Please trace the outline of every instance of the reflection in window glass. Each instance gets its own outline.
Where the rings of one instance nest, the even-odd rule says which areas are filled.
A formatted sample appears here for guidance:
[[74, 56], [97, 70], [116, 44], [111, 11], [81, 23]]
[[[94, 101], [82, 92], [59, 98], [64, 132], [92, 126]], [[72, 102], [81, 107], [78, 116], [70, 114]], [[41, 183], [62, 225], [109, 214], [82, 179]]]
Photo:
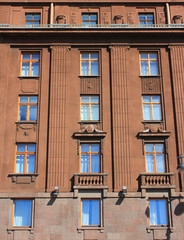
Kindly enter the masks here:
[[150, 225], [168, 225], [168, 221], [167, 208], [167, 203], [166, 199], [155, 199], [153, 200], [149, 200], [150, 208]]
[[86, 121], [84, 120], [88, 121], [90, 120], [95, 121], [99, 121], [99, 96], [81, 96], [81, 121]]
[[100, 226], [100, 200], [82, 200], [82, 225], [85, 226], [91, 225], [96, 226]]

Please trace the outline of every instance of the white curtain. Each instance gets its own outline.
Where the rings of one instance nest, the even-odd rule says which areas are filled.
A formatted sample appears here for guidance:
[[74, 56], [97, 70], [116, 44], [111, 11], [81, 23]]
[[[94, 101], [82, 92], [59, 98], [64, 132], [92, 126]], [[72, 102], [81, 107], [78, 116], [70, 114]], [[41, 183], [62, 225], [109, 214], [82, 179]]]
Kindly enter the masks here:
[[14, 218], [14, 226], [22, 226], [31, 227], [31, 221], [32, 205], [32, 200], [15, 200]]
[[82, 203], [82, 225], [95, 225], [99, 226], [100, 224], [100, 200], [83, 200]]
[[167, 202], [164, 198], [163, 200], [152, 200], [148, 201], [150, 202], [150, 225], [166, 225], [168, 224], [167, 213]]

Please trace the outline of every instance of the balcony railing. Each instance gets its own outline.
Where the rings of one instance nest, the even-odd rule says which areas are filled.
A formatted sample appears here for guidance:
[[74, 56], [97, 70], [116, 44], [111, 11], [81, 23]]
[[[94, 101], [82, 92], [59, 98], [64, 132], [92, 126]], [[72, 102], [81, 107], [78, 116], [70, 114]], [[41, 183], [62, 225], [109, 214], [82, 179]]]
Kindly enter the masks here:
[[146, 25], [140, 24], [96, 24], [92, 25], [76, 24], [35, 24], [31, 25], [21, 24], [0, 24], [0, 29], [24, 29], [28, 30], [33, 29], [41, 29], [45, 30], [52, 29], [52, 30], [57, 29], [100, 29], [177, 29], [175, 28], [179, 29], [184, 28], [184, 24], [144, 24]]
[[74, 174], [74, 186], [92, 186], [90, 187], [99, 186], [106, 186], [107, 184], [107, 174], [105, 173], [82, 173], [78, 174]]
[[141, 175], [141, 188], [175, 188], [174, 181], [174, 174], [172, 173], [144, 173], [142, 174]]

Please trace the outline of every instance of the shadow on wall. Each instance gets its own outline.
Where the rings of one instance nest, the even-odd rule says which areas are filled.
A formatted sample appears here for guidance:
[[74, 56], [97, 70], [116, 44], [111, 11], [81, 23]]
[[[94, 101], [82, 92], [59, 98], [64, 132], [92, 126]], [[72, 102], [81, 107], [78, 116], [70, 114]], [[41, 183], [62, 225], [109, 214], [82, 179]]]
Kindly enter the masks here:
[[179, 202], [174, 211], [174, 214], [177, 216], [179, 216], [183, 214], [184, 212], [184, 202], [180, 202], [180, 198], [179, 201]]

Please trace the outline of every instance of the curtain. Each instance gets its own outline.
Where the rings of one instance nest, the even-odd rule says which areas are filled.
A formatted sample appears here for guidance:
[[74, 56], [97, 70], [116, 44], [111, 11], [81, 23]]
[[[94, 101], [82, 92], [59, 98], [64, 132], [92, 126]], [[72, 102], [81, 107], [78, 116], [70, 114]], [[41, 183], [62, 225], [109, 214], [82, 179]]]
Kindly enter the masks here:
[[23, 154], [21, 155], [17, 155], [16, 158], [16, 173], [24, 173], [24, 169], [25, 155]]
[[31, 107], [30, 105], [29, 112], [29, 120], [32, 121], [36, 121], [37, 119], [37, 105], [32, 105]]
[[81, 120], [89, 120], [89, 105], [81, 105]]
[[166, 225], [168, 224], [167, 215], [167, 205], [166, 207], [167, 202], [164, 198], [163, 200], [150, 200], [150, 225]]
[[156, 154], [156, 160], [157, 168], [157, 172], [165, 172], [165, 165], [164, 154]]
[[21, 76], [29, 76], [29, 62], [24, 62], [23, 61], [22, 66]]
[[35, 171], [35, 154], [29, 154], [31, 155], [27, 155], [27, 173], [34, 173]]
[[153, 120], [161, 120], [162, 119], [161, 114], [161, 108], [160, 104], [155, 104], [157, 105], [153, 105]]
[[32, 76], [38, 76], [39, 74], [39, 62], [33, 62], [32, 65]]
[[150, 64], [150, 74], [153, 75], [158, 75], [158, 66], [157, 61], [151, 61]]
[[141, 61], [141, 75], [148, 75], [148, 62], [146, 61]]
[[100, 225], [100, 201], [98, 200], [82, 200], [82, 225]]
[[149, 172], [154, 172], [154, 159], [153, 154], [146, 154], [146, 171]]
[[151, 106], [146, 104], [146, 106], [144, 103], [143, 108], [143, 114], [144, 120], [151, 120]]
[[26, 121], [27, 119], [27, 106], [25, 105], [20, 105], [19, 112], [19, 120], [22, 121]]
[[98, 71], [98, 61], [92, 61], [91, 64], [91, 75], [98, 75], [99, 74]]
[[91, 120], [99, 120], [99, 105], [91, 105]]
[[91, 159], [91, 172], [98, 172], [96, 173], [100, 172], [100, 158], [99, 154], [92, 154]]
[[81, 75], [89, 75], [89, 62], [81, 62]]
[[89, 172], [89, 155], [87, 154], [81, 154], [81, 172]]
[[32, 200], [15, 200], [14, 218], [14, 226], [24, 226], [31, 227], [31, 221], [32, 205]]

